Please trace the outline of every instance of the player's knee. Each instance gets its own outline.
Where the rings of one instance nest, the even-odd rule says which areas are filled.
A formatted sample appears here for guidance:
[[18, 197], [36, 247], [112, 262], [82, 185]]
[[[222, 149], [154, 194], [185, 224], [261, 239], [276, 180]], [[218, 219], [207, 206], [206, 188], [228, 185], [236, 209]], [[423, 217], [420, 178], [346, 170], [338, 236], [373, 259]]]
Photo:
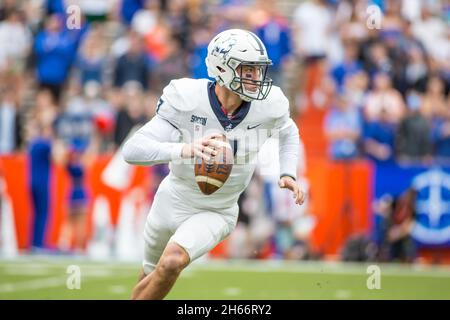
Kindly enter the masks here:
[[166, 274], [179, 274], [187, 265], [189, 261], [189, 257], [187, 253], [182, 248], [177, 245], [175, 245], [170, 248], [166, 252], [161, 258], [160, 265], [161, 271]]
[[162, 257], [161, 265], [161, 269], [164, 274], [177, 274], [181, 272], [183, 268], [182, 261], [183, 260], [179, 257], [171, 255], [169, 255], [163, 258]]

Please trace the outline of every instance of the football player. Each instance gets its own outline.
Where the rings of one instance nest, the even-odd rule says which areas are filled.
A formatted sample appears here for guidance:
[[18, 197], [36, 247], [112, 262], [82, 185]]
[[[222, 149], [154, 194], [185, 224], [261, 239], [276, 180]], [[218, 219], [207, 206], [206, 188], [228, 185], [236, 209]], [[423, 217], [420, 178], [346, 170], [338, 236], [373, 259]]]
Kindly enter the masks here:
[[[254, 33], [237, 28], [221, 32], [213, 38], [208, 47], [208, 53], [205, 60], [209, 76], [215, 80], [185, 78], [171, 81], [164, 89], [153, 118], [126, 141], [122, 149], [122, 153], [126, 162], [137, 165], [153, 165], [159, 163], [169, 163], [170, 173], [161, 183], [155, 196], [144, 230], [145, 248], [143, 265], [140, 280], [132, 292], [132, 299], [162, 299], [168, 294], [182, 270], [191, 262], [208, 252], [233, 231], [237, 222], [238, 210], [237, 200], [249, 182], [255, 168], [258, 151], [265, 141], [270, 137], [279, 139], [280, 178], [278, 186], [291, 190], [296, 204], [303, 204], [305, 196], [296, 181], [299, 146], [298, 128], [290, 117], [288, 100], [279, 87], [272, 85], [272, 80], [267, 77], [267, 69], [271, 63], [264, 45]], [[197, 186], [194, 174], [194, 156], [208, 161], [216, 155], [215, 147], [221, 147], [216, 139], [221, 134], [225, 134], [234, 150], [234, 163], [230, 176], [219, 190], [210, 195], [204, 195]]]

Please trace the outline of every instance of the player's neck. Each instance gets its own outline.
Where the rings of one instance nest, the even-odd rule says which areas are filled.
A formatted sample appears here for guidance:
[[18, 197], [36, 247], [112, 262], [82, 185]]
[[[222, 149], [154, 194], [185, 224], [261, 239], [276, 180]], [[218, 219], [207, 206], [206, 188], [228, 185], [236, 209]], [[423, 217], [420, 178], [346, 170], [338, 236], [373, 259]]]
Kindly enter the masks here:
[[215, 88], [215, 92], [220, 103], [222, 107], [226, 110], [228, 114], [233, 114], [236, 109], [239, 108], [243, 101], [238, 95], [227, 89], [226, 88], [216, 84]]

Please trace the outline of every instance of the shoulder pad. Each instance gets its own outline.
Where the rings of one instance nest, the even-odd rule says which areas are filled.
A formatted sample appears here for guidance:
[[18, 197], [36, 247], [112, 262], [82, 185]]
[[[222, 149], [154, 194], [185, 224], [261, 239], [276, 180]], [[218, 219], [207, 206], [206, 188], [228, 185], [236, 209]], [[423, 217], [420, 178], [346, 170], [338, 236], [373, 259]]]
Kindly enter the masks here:
[[198, 106], [199, 99], [202, 95], [206, 93], [207, 83], [208, 79], [198, 79], [182, 78], [180, 79], [172, 80], [163, 90], [163, 97], [164, 101], [168, 102], [171, 106], [180, 111], [190, 111], [194, 109]]
[[278, 118], [289, 112], [289, 101], [282, 91], [278, 86], [273, 86], [269, 94], [266, 99], [262, 101], [258, 101], [255, 107], [261, 108], [260, 112], [264, 112], [268, 117]]

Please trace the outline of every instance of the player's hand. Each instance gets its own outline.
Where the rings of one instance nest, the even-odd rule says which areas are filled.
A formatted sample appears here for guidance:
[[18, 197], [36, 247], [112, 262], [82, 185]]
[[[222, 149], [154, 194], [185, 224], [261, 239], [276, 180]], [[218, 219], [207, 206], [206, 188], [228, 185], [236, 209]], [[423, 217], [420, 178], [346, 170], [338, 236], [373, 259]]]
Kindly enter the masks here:
[[301, 190], [300, 189], [296, 181], [292, 178], [288, 176], [284, 176], [282, 177], [281, 177], [278, 183], [280, 188], [286, 188], [292, 191], [293, 193], [293, 198], [295, 199], [295, 203], [301, 205], [304, 203], [305, 197], [305, 193]]
[[182, 158], [191, 158], [195, 156], [202, 158], [206, 161], [210, 161], [213, 156], [217, 155], [217, 151], [213, 149], [216, 143], [215, 139], [220, 137], [220, 134], [212, 134], [205, 137], [196, 140], [189, 144], [185, 144], [182, 149]]

